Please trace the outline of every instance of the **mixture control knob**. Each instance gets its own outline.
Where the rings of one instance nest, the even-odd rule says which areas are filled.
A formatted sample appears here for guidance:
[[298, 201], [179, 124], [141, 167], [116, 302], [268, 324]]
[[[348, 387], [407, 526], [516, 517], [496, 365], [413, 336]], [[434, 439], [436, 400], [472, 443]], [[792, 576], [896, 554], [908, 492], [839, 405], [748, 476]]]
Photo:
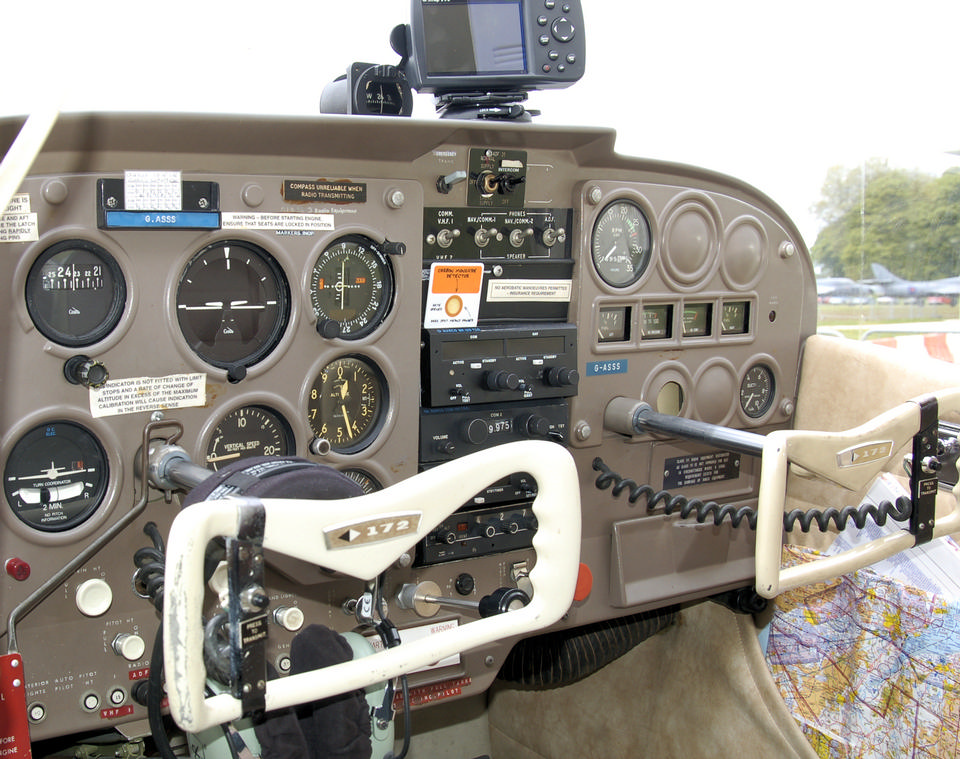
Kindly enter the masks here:
[[576, 386], [579, 382], [579, 373], [576, 369], [572, 369], [565, 367], [553, 367], [546, 372], [545, 376], [545, 380], [547, 384], [553, 387]]
[[502, 370], [497, 372], [491, 371], [486, 373], [484, 377], [484, 384], [486, 388], [493, 391], [506, 390], [517, 391], [521, 385], [521, 378], [515, 373]]
[[463, 437], [469, 443], [476, 445], [480, 445], [487, 441], [489, 433], [489, 428], [486, 421], [480, 418], [474, 418], [465, 424], [463, 430]]
[[548, 419], [538, 414], [528, 414], [521, 417], [518, 421], [518, 428], [520, 432], [528, 437], [547, 437], [550, 432], [550, 425]]
[[111, 646], [115, 653], [120, 656], [129, 661], [138, 661], [143, 657], [146, 647], [145, 642], [142, 637], [136, 634], [127, 634], [123, 633], [117, 635], [113, 640]]

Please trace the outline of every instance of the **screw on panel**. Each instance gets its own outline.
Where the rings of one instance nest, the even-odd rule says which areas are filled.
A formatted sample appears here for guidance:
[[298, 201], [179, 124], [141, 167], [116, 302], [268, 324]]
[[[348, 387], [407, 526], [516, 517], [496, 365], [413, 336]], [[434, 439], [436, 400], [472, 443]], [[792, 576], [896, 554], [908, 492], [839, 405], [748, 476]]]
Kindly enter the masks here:
[[592, 205], [598, 205], [601, 201], [603, 196], [602, 191], [599, 187], [594, 185], [589, 188], [587, 195], [588, 202]]

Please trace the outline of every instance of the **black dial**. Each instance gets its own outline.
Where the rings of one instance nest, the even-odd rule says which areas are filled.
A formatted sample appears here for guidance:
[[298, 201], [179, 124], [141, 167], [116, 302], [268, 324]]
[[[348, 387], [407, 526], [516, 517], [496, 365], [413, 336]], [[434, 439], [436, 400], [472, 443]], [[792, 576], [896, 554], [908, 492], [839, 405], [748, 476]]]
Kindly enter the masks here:
[[31, 429], [17, 441], [11, 450], [4, 469], [4, 492], [8, 505], [19, 519], [34, 529], [45, 532], [63, 531], [79, 525], [93, 515], [104, 499], [109, 479], [109, 466], [106, 453], [96, 437], [82, 425], [66, 421], [52, 421]]
[[394, 285], [391, 266], [386, 256], [371, 239], [358, 235], [348, 235], [335, 241], [321, 253], [312, 271], [310, 283], [311, 302], [318, 321], [318, 327], [323, 331], [324, 325], [331, 322], [338, 326], [338, 336], [344, 339], [357, 339], [369, 334], [377, 328], [389, 311], [392, 302]]
[[769, 410], [774, 400], [775, 382], [772, 370], [764, 364], [756, 364], [746, 372], [741, 382], [739, 391], [741, 408], [747, 416], [754, 419], [763, 417]]
[[327, 440], [335, 452], [350, 453], [363, 449], [370, 443], [382, 424], [386, 410], [388, 398], [386, 382], [380, 369], [368, 359], [357, 356], [344, 356], [333, 361], [324, 368], [311, 386], [308, 404], [308, 420], [316, 437]]
[[603, 209], [594, 227], [591, 248], [593, 262], [598, 274], [604, 282], [613, 287], [622, 288], [631, 285], [640, 279], [650, 262], [652, 247], [652, 240], [649, 222], [641, 208], [631, 201], [622, 200], [613, 202]]
[[235, 460], [252, 456], [285, 456], [293, 453], [295, 446], [292, 430], [287, 422], [279, 413], [268, 407], [260, 405], [248, 405], [236, 409], [227, 414], [212, 431], [205, 458], [207, 466], [215, 470]]
[[277, 262], [261, 247], [245, 241], [225, 240], [207, 246], [194, 255], [181, 275], [176, 294], [177, 317], [183, 335], [191, 349], [208, 364], [223, 368], [253, 365], [265, 358], [275, 347], [283, 335], [290, 314], [290, 298], [288, 284]]
[[365, 495], [382, 489], [382, 485], [373, 475], [362, 469], [343, 469], [342, 473], [359, 484]]
[[63, 241], [49, 247], [41, 253], [31, 267], [26, 280], [25, 295], [28, 312], [35, 326], [48, 339], [65, 346], [76, 347], [91, 345], [107, 336], [116, 326], [122, 315], [126, 297], [126, 284], [121, 270], [115, 259], [102, 247], [89, 241], [76, 239]]

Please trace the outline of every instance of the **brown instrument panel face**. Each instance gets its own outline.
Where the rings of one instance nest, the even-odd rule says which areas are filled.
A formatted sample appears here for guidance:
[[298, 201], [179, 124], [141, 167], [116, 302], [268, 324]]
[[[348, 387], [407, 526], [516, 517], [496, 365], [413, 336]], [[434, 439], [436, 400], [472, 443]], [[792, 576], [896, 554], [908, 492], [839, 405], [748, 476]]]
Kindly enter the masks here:
[[[815, 285], [809, 257], [794, 226], [769, 199], [746, 185], [717, 174], [615, 154], [612, 131], [385, 119], [233, 120], [228, 117], [72, 115], [59, 121], [0, 223], [0, 279], [9, 308], [0, 329], [0, 443], [5, 497], [0, 507], [0, 555], [7, 564], [0, 605], [3, 618], [132, 510], [143, 492], [133, 462], [152, 418], [182, 424], [180, 444], [196, 464], [215, 470], [251, 455], [300, 457], [345, 471], [367, 488], [388, 487], [451, 459], [507, 440], [542, 437], [569, 448], [580, 470], [583, 562], [595, 580], [560, 625], [572, 627], [751, 584], [754, 540], [748, 530], [667, 518], [596, 487], [595, 457], [625, 477], [694, 497], [748, 504], [756, 499], [757, 462], [690, 442], [616, 433], [604, 416], [613, 398], [635, 398], [666, 413], [760, 433], [791, 425], [802, 341], [815, 330]], [[149, 544], [142, 527], [153, 520], [164, 534], [180, 505], [152, 487], [144, 511], [29, 610], [16, 623], [34, 740], [146, 719], [132, 692], [147, 672], [158, 615], [131, 585], [136, 550]], [[446, 610], [430, 619], [396, 606], [394, 594], [405, 583], [434, 582], [443, 595], [475, 600], [520, 578], [535, 562], [528, 506], [536, 486], [519, 476], [475, 496], [412, 556], [400, 558], [385, 578], [391, 619], [402, 629], [471, 620], [472, 612]], [[364, 583], [301, 561], [270, 556], [266, 584], [272, 610], [300, 609], [306, 619], [344, 632], [357, 626], [342, 604], [362, 593]], [[413, 687], [475, 693], [489, 687], [510, 646], [498, 643], [412, 677]], [[269, 616], [268, 660], [284, 673], [295, 628], [284, 613]], [[10, 144], [21, 122], [0, 122], [0, 148]]]

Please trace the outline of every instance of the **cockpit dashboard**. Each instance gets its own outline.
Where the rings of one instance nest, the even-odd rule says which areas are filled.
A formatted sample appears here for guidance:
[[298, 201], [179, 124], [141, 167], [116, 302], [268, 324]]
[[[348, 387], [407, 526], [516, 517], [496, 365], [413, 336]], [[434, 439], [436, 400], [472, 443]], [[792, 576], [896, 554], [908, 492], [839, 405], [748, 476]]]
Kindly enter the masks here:
[[[147, 424], [164, 425], [195, 466], [216, 472], [251, 457], [294, 457], [343, 471], [365, 492], [388, 487], [476, 451], [518, 440], [547, 440], [570, 451], [578, 470], [582, 524], [577, 595], [557, 629], [577, 627], [752, 585], [755, 535], [747, 528], [683, 518], [596, 486], [602, 467], [658, 491], [738, 506], [757, 504], [758, 458], [666, 435], [626, 432], [611, 401], [636, 398], [662, 413], [759, 434], [793, 426], [802, 345], [816, 329], [816, 285], [809, 255], [795, 226], [771, 200], [738, 180], [686, 166], [616, 154], [613, 130], [355, 117], [281, 118], [131, 114], [61, 116], [0, 223], [0, 275], [8, 314], [0, 327], [0, 445], [5, 499], [0, 506], [0, 555], [6, 564], [0, 608], [3, 618], [146, 498], [146, 509], [16, 621], [33, 740], [117, 727], [134, 731], [147, 717], [136, 686], [147, 677], [158, 616], [144, 589], [132, 584], [134, 552], [150, 542], [142, 530], [149, 520], [165, 535], [189, 488], [145, 486], [139, 456]], [[469, 622], [475, 612], [448, 606], [429, 616], [396, 600], [401, 587], [429, 583], [443, 596], [473, 603], [502, 587], [520, 587], [534, 564], [536, 480], [520, 471], [476, 493], [385, 573], [384, 587], [391, 618], [405, 636]], [[291, 639], [306, 621], [344, 632], [358, 627], [350, 602], [363, 592], [363, 583], [307, 561], [270, 555], [265, 583], [269, 599], [268, 660], [282, 676], [289, 670]], [[509, 639], [464, 653], [411, 676], [415, 705], [479, 693], [490, 686], [511, 647]], [[0, 147], [11, 145], [22, 121], [0, 122]]]

